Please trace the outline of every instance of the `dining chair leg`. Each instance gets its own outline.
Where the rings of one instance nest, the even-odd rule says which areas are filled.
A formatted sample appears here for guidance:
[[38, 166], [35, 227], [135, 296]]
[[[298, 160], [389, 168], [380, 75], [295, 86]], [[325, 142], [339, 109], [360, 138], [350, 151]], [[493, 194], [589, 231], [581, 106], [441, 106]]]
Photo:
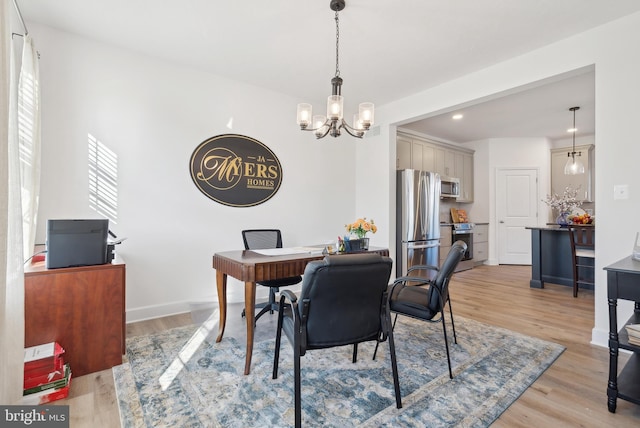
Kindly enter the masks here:
[[452, 326], [453, 333], [454, 339], [454, 343], [457, 344], [457, 339], [454, 321], [451, 303], [451, 301], [449, 298], [448, 302], [450, 315]]
[[[375, 360], [380, 342], [376, 342], [376, 345], [374, 351], [373, 358], [371, 359]], [[396, 322], [398, 317], [398, 315], [396, 312], [395, 317], [391, 328], [392, 331], [395, 327]]]
[[444, 338], [447, 357], [448, 366], [450, 379], [453, 379], [451, 364], [450, 355], [447, 336], [445, 320], [444, 308], [441, 312]]
[[[402, 408], [401, 396], [397, 364], [396, 356], [394, 339], [393, 334], [393, 329], [389, 329], [388, 337], [393, 377], [396, 402], [396, 405], [398, 409]], [[389, 318], [386, 322], [390, 323]]]
[[275, 344], [274, 361], [272, 379], [277, 379], [278, 372], [279, 358], [281, 343], [282, 326], [283, 320], [283, 313], [282, 311], [278, 313], [278, 318], [276, 336]]
[[[294, 395], [295, 417], [295, 428], [301, 428], [301, 384], [300, 361], [301, 356], [298, 343], [294, 344]], [[298, 342], [297, 338], [296, 338], [295, 342]]]
[[275, 287], [270, 287], [269, 290], [269, 303], [268, 305], [270, 309], [270, 314], [274, 314], [274, 307], [276, 304], [276, 291], [279, 291], [279, 288]]
[[358, 345], [357, 343], [353, 345], [353, 352], [352, 359], [352, 363], [356, 363], [357, 359], [357, 353]]

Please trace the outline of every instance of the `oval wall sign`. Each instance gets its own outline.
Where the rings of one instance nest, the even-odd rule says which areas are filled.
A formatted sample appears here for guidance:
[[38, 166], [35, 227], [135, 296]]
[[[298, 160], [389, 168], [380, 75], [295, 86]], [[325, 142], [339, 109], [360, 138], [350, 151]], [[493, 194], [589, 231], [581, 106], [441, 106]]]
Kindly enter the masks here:
[[191, 176], [198, 189], [208, 197], [221, 204], [236, 207], [246, 207], [258, 205], [270, 199], [278, 190], [282, 181], [282, 169], [279, 161], [275, 154], [265, 145], [257, 140], [246, 136], [234, 134], [224, 134], [207, 139], [196, 148], [191, 156], [190, 165]]

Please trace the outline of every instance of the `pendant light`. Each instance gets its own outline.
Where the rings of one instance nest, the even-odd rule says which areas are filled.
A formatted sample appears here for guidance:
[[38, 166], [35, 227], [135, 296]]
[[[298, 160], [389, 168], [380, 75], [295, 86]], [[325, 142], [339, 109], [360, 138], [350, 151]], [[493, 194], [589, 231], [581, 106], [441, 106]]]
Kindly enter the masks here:
[[573, 107], [568, 110], [573, 111], [573, 127], [568, 131], [573, 133], [573, 138], [572, 151], [567, 153], [568, 158], [564, 168], [564, 175], [576, 175], [585, 173], [585, 169], [584, 165], [580, 159], [581, 155], [581, 152], [576, 152], [575, 147], [575, 136], [577, 129], [575, 125], [575, 112], [581, 108], [579, 107]]
[[343, 106], [344, 102], [341, 90], [343, 80], [340, 76], [339, 63], [339, 19], [338, 12], [345, 8], [345, 0], [330, 0], [330, 9], [335, 12], [336, 32], [336, 69], [334, 77], [331, 79], [332, 91], [332, 95], [328, 97], [327, 110], [327, 116], [321, 115], [312, 115], [312, 104], [304, 103], [298, 104], [297, 109], [297, 122], [301, 130], [308, 131], [313, 131], [318, 139], [323, 138], [328, 135], [335, 137], [340, 136], [342, 129], [352, 136], [362, 138], [374, 123], [374, 103], [366, 102], [359, 104], [359, 112], [354, 115], [353, 125], [351, 127], [344, 119]]

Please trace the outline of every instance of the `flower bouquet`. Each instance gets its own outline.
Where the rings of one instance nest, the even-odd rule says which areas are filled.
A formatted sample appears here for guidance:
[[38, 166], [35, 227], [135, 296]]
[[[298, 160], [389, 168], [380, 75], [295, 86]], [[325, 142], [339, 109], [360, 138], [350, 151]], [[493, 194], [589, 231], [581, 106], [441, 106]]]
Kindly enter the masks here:
[[367, 221], [365, 216], [356, 220], [355, 222], [345, 225], [347, 232], [356, 236], [356, 237], [361, 239], [366, 237], [367, 232], [377, 233], [377, 226], [375, 225], [373, 220]]
[[368, 232], [377, 233], [377, 226], [375, 225], [373, 220], [368, 221], [365, 216], [356, 220], [355, 222], [345, 225], [345, 229], [349, 234], [354, 235], [358, 239], [350, 239], [346, 235], [344, 240], [347, 252], [353, 252], [363, 250], [368, 250], [369, 246], [368, 243], [369, 239], [365, 236]]
[[582, 205], [582, 201], [578, 200], [577, 197], [578, 189], [573, 189], [568, 185], [561, 196], [556, 193], [551, 196], [547, 195], [547, 199], [542, 200], [554, 210], [558, 212], [557, 222], [561, 225], [566, 225], [568, 222], [568, 217], [572, 212], [576, 208]]

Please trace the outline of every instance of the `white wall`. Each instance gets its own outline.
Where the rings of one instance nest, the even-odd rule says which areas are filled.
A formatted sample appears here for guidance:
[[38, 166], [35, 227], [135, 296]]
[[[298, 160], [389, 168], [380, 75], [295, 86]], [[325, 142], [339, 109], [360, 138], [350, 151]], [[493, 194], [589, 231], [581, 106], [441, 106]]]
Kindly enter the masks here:
[[549, 215], [549, 208], [542, 200], [548, 192], [550, 187], [550, 142], [544, 138], [498, 138], [473, 142], [468, 145], [475, 150], [474, 163], [474, 202], [469, 211], [470, 218], [477, 219], [488, 219], [490, 224], [489, 237], [489, 258], [486, 263], [494, 265], [498, 264], [497, 243], [496, 194], [495, 196], [497, 170], [503, 168], [519, 168], [536, 169], [538, 173], [538, 225], [543, 225], [547, 222]]
[[[41, 74], [43, 86], [43, 182], [40, 218], [91, 216], [86, 198], [86, 137], [89, 132], [114, 149], [120, 157], [121, 220], [115, 231], [129, 238], [119, 251], [128, 261], [127, 311], [132, 320], [183, 310], [189, 301], [213, 297], [212, 253], [241, 246], [239, 235], [242, 228], [269, 225], [283, 228], [287, 243], [293, 245], [335, 238], [356, 215], [374, 218], [381, 231], [371, 239], [374, 246], [388, 244], [394, 254], [395, 148], [395, 126], [422, 116], [596, 64], [596, 199], [598, 203], [598, 236], [596, 271], [594, 342], [606, 345], [608, 325], [605, 275], [601, 268], [630, 254], [635, 230], [619, 220], [619, 213], [640, 212], [640, 195], [635, 187], [640, 146], [635, 141], [636, 98], [640, 90], [640, 52], [633, 43], [640, 38], [640, 14], [636, 14], [392, 103], [376, 108], [376, 129], [362, 143], [349, 139], [315, 141], [311, 135], [301, 133], [292, 124], [297, 100], [207, 74], [152, 60], [31, 24], [41, 55]], [[266, 204], [250, 209], [233, 209], [216, 204], [199, 193], [190, 181], [187, 165], [190, 154], [198, 143], [213, 135], [229, 132], [224, 126], [230, 116], [234, 116], [234, 132], [249, 135], [267, 144], [279, 157], [284, 169], [284, 182], [278, 194]], [[629, 200], [613, 200], [613, 185], [629, 184]], [[620, 304], [620, 320], [631, 313], [631, 304]], [[357, 165], [357, 173], [343, 165], [347, 162]]]
[[[431, 89], [380, 107], [375, 114], [381, 129], [379, 137], [370, 137], [389, 145], [389, 151], [376, 152], [379, 159], [371, 162], [377, 166], [386, 164], [392, 170], [395, 157], [395, 126], [443, 110], [559, 75], [595, 65], [596, 111], [596, 186], [598, 241], [596, 252], [595, 322], [592, 338], [594, 343], [606, 346], [608, 330], [608, 309], [606, 291], [606, 276], [602, 268], [620, 259], [630, 255], [636, 230], [627, 223], [619, 221], [620, 213], [640, 213], [640, 194], [637, 183], [637, 160], [640, 156], [635, 117], [637, 113], [637, 96], [640, 92], [640, 52], [634, 42], [640, 39], [640, 13], [622, 19], [452, 81]], [[628, 200], [613, 200], [613, 188], [614, 184], [629, 184], [630, 196]], [[378, 171], [362, 169], [357, 172], [358, 187], [364, 186]], [[626, 320], [631, 313], [632, 303], [619, 302], [619, 320]], [[391, 184], [386, 207], [392, 207], [395, 198]], [[390, 214], [387, 219], [390, 230], [394, 220]], [[358, 199], [357, 209], [366, 202]], [[380, 212], [385, 212], [385, 207], [379, 207]]]
[[[43, 134], [42, 187], [39, 221], [39, 242], [43, 242], [46, 219], [96, 217], [88, 202], [87, 134], [92, 134], [118, 155], [119, 222], [111, 227], [117, 235], [128, 238], [117, 250], [127, 264], [127, 319], [131, 321], [186, 311], [190, 302], [215, 301], [215, 272], [212, 268], [212, 255], [216, 252], [243, 248], [240, 230], [247, 228], [274, 227], [282, 229], [285, 245], [289, 246], [327, 242], [344, 233], [344, 224], [355, 220], [354, 202], [355, 168], [341, 162], [354, 158], [354, 147], [362, 141], [348, 138], [316, 140], [312, 133], [302, 133], [295, 123], [296, 99], [176, 65], [162, 62], [31, 23], [29, 27], [41, 54], [40, 71], [42, 87]], [[189, 170], [190, 157], [195, 148], [208, 137], [227, 133], [244, 134], [261, 141], [279, 157], [283, 171], [283, 181], [278, 193], [269, 201], [252, 208], [234, 208], [221, 205], [205, 197], [192, 182]], [[230, 301], [244, 301], [244, 287], [238, 281], [230, 279], [228, 287]], [[233, 131], [225, 127], [232, 116]], [[261, 292], [266, 296], [266, 288], [258, 287]]]

